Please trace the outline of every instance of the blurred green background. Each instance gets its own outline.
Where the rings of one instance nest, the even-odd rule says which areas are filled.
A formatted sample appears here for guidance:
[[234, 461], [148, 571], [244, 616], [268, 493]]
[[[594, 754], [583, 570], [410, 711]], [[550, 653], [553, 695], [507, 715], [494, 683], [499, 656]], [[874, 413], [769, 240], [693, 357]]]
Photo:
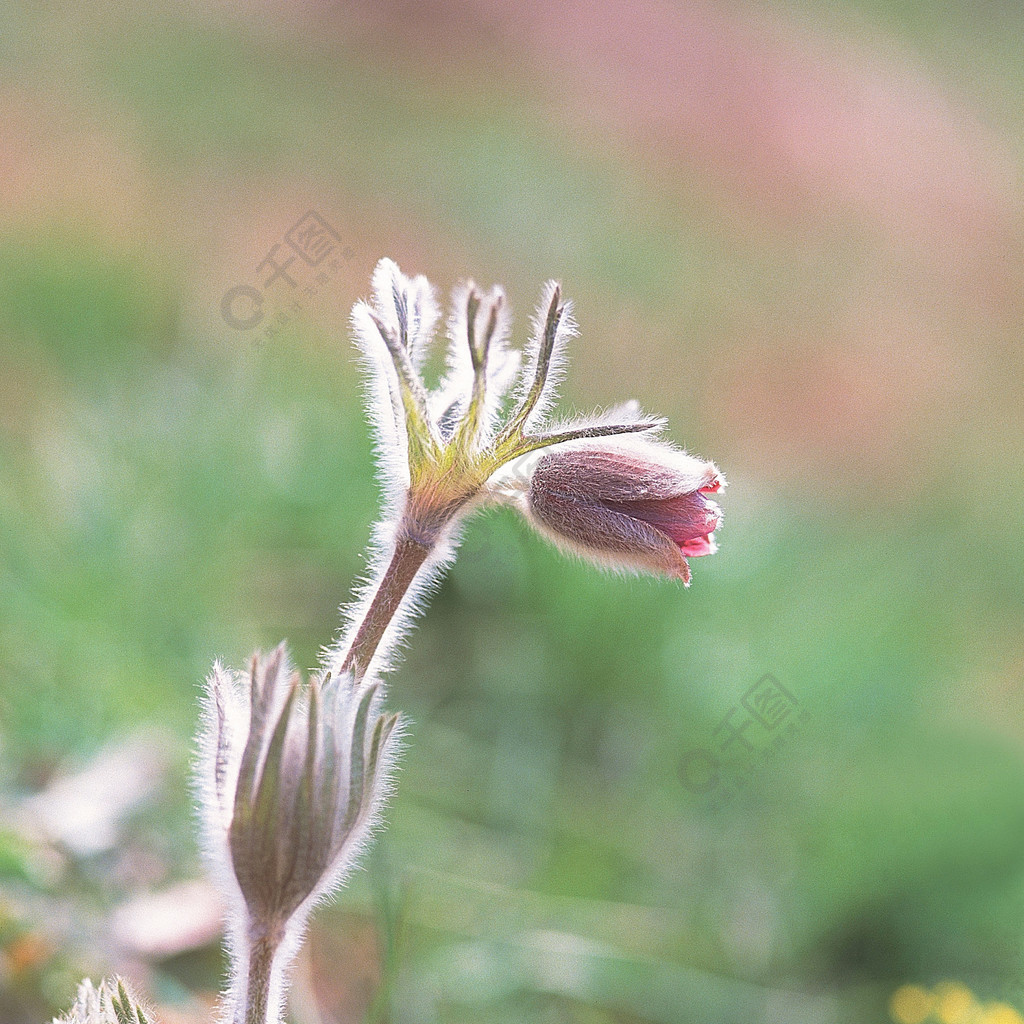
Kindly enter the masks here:
[[[216, 936], [174, 900], [200, 872], [186, 784], [200, 682], [215, 656], [233, 664], [287, 636], [299, 666], [312, 667], [362, 566], [377, 496], [346, 317], [382, 254], [447, 289], [461, 277], [507, 286], [520, 343], [543, 280], [560, 277], [581, 321], [563, 407], [588, 410], [632, 397], [670, 419], [673, 439], [718, 463], [730, 480], [718, 555], [695, 561], [693, 588], [606, 575], [563, 559], [509, 513], [480, 516], [391, 681], [389, 703], [410, 720], [408, 746], [385, 832], [352, 886], [317, 919], [295, 988], [295, 1021], [784, 1024], [942, 1020], [947, 1024], [1013, 1024], [1024, 1005], [1024, 485], [1022, 439], [1024, 8], [1017, 2], [741, 2], [414, 0], [107, 4], [3, 3], [0, 22], [0, 1020], [37, 1022], [68, 1004], [78, 977], [122, 969], [155, 999], [167, 1024], [204, 1020], [221, 971]], [[102, 843], [71, 812], [97, 790], [55, 788], [134, 736], [156, 782]], [[338, 233], [332, 261], [265, 285], [289, 229], [311, 208]], [[729, 747], [721, 723], [750, 719], [741, 698], [770, 673], [797, 705], [774, 731], [755, 722]], [[246, 331], [221, 316], [224, 293], [240, 284], [261, 290], [264, 321]], [[898, 988], [947, 981], [970, 997], [889, 1003]], [[161, 946], [144, 897], [163, 894], [180, 910]], [[56, 791], [66, 835], [38, 809]]]

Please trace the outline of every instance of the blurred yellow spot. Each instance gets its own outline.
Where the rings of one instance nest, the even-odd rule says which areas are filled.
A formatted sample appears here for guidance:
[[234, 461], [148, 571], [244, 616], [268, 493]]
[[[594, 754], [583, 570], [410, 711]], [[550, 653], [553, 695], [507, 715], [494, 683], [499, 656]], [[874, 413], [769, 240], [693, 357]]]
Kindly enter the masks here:
[[898, 1024], [921, 1024], [929, 1015], [935, 998], [924, 989], [915, 985], [903, 985], [890, 998], [889, 1009], [892, 1019]]
[[944, 982], [935, 987], [936, 1000], [935, 1015], [942, 1024], [967, 1024], [974, 1004], [974, 996], [970, 989], [962, 984], [954, 982]]
[[1005, 1003], [992, 1003], [985, 1006], [982, 1013], [978, 1019], [978, 1024], [1024, 1024], [1024, 1018], [1017, 1010]]

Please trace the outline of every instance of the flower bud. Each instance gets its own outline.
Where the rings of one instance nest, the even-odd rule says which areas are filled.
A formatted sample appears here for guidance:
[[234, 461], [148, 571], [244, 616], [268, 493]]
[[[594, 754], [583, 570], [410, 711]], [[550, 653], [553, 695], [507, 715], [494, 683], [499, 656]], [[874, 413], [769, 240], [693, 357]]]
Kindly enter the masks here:
[[[266, 657], [254, 656], [247, 681], [216, 666], [208, 682], [200, 784], [205, 809], [207, 849], [229, 902], [229, 928], [237, 985], [249, 984], [257, 973], [256, 955], [277, 959], [277, 948], [293, 944], [314, 901], [339, 883], [366, 837], [387, 785], [385, 768], [391, 759], [396, 716], [378, 715], [378, 686], [357, 685], [349, 674], [322, 679], [313, 677], [304, 689], [298, 674], [290, 670], [283, 644]], [[265, 997], [271, 1007], [280, 1004], [279, 969]]]
[[722, 521], [721, 509], [707, 495], [720, 489], [725, 482], [714, 464], [650, 441], [594, 446], [581, 444], [549, 451], [538, 460], [531, 475], [525, 501], [529, 517], [537, 528], [557, 543], [593, 561], [616, 567], [673, 576], [689, 586], [690, 572], [687, 558], [715, 552], [714, 532]]
[[54, 1019], [53, 1024], [150, 1024], [151, 1020], [128, 989], [121, 978], [106, 978], [96, 988], [88, 978], [80, 983], [74, 1004], [68, 1012], [59, 1018]]

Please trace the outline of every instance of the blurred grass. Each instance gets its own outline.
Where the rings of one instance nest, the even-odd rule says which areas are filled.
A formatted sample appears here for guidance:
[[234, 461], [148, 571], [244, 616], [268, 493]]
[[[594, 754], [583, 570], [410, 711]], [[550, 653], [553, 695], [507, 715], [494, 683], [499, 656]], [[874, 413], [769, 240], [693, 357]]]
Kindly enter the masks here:
[[[984, 995], [1020, 1003], [1024, 926], [1024, 764], [1021, 759], [1022, 467], [1015, 431], [990, 432], [1018, 386], [1013, 363], [994, 395], [973, 391], [934, 436], [910, 439], [922, 475], [902, 494], [831, 452], [808, 473], [765, 474], [713, 400], [717, 366], [734, 352], [733, 330], [759, 314], [825, 308], [863, 261], [888, 265], [860, 235], [736, 229], [733, 214], [716, 219], [719, 188], [681, 170], [669, 193], [656, 173], [616, 151], [566, 138], [514, 65], [489, 80], [471, 60], [454, 81], [335, 31], [265, 30], [216, 13], [119, 13], [99, 5], [59, 19], [48, 7], [3, 8], [4, 79], [43, 72], [45, 101], [82, 106], [84, 122], [117, 111], [107, 142], [139, 153], [150, 205], [143, 237], [130, 237], [79, 211], [30, 209], [0, 234], [0, 509], [0, 782], [18, 796], [142, 720], [163, 723], [177, 738], [182, 786], [199, 681], [216, 655], [233, 664], [287, 635], [300, 665], [311, 666], [334, 628], [374, 517], [373, 469], [347, 340], [314, 317], [261, 346], [224, 334], [206, 300], [194, 247], [240, 228], [230, 218], [185, 231], [192, 209], [214, 210], [239, 182], [267, 179], [267, 207], [290, 204], [287, 181], [302, 177], [381, 224], [358, 244], [416, 257], [443, 287], [464, 261], [508, 282], [520, 330], [541, 279], [554, 270], [573, 282], [583, 328], [567, 390], [581, 402], [662, 395], [679, 437], [718, 460], [730, 478], [721, 552], [695, 564], [693, 589], [603, 575], [560, 558], [509, 514], [487, 514], [470, 524], [460, 559], [417, 631], [389, 698], [411, 718], [411, 738], [382, 850], [323, 927], [376, 916], [375, 887], [394, 885], [404, 920], [387, 989], [395, 1020], [876, 1021], [896, 985], [956, 976]], [[685, 788], [678, 767], [686, 750], [710, 747], [721, 719], [763, 673], [775, 674], [810, 714], [798, 738], [734, 801], [721, 808]], [[0, 870], [17, 894], [34, 877], [18, 839], [0, 839]], [[920, 12], [862, 8], [911, 47], [924, 37]], [[1005, 335], [969, 338], [985, 386]], [[227, 258], [227, 279], [260, 259], [260, 245]], [[195, 850], [172, 847], [176, 874], [195, 870]], [[174, 836], [188, 829], [184, 796], [165, 827]], [[341, 309], [368, 286], [339, 284]], [[800, 460], [782, 449], [768, 453], [775, 465]], [[105, 969], [103, 946], [82, 956]], [[377, 249], [357, 258], [366, 278]], [[624, 326], [601, 318], [633, 309]], [[42, 1008], [60, 999], [43, 985]]]

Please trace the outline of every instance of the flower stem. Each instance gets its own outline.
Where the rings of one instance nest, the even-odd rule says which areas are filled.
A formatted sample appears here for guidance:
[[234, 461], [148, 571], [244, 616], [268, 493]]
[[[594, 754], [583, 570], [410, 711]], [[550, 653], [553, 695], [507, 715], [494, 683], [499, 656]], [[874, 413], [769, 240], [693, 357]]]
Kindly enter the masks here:
[[391, 559], [361, 620], [340, 666], [341, 671], [351, 670], [357, 680], [364, 676], [385, 632], [399, 608], [404, 597], [430, 552], [430, 548], [404, 535], [400, 531]]
[[279, 998], [275, 998], [271, 993], [275, 983], [274, 962], [280, 943], [280, 936], [263, 933], [250, 937], [247, 969], [244, 988], [238, 999], [235, 1011], [234, 1024], [279, 1024], [280, 1018]]

